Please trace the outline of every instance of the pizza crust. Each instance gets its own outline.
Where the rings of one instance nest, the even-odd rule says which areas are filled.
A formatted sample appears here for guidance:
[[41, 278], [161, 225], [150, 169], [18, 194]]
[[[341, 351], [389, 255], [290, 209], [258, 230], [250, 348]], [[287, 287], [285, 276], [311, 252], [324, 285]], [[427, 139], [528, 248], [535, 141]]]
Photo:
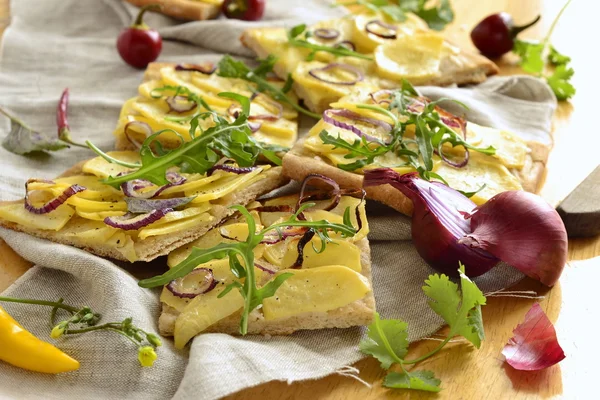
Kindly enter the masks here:
[[[289, 180], [283, 176], [281, 167], [275, 167], [262, 172], [264, 178], [240, 190], [220, 198], [218, 204], [214, 204], [210, 211], [213, 220], [201, 225], [169, 235], [157, 236], [152, 236], [135, 243], [134, 247], [138, 257], [137, 261], [150, 261], [160, 256], [167, 255], [172, 251], [200, 237], [213, 227], [219, 224], [221, 220], [233, 214], [235, 210], [230, 209], [230, 205], [246, 205], [258, 197], [284, 185]], [[86, 225], [89, 221], [74, 215], [61, 231], [50, 231], [27, 227], [8, 221], [0, 219], [0, 226], [25, 233], [54, 242], [81, 248], [96, 255], [123, 261], [128, 261], [118, 249], [105, 243], [100, 243], [90, 246], [76, 236], [68, 236], [67, 233], [81, 232], [86, 231]], [[82, 174], [82, 166], [87, 161], [82, 161], [63, 173], [60, 177]], [[22, 204], [23, 200], [9, 202], [0, 202], [0, 206], [18, 203]]]
[[136, 6], [141, 7], [153, 4], [157, 4], [163, 6], [159, 13], [183, 20], [204, 20], [216, 18], [220, 12], [220, 6], [192, 0], [126, 0], [130, 3]]
[[[300, 330], [306, 330], [332, 328], [344, 328], [367, 325], [372, 322], [375, 309], [375, 299], [372, 289], [365, 297], [347, 305], [327, 312], [311, 313], [305, 313], [286, 318], [266, 321], [260, 311], [255, 310], [249, 315], [248, 334], [277, 335], [288, 335]], [[239, 327], [241, 315], [241, 310], [212, 325], [202, 333], [224, 333], [234, 335], [239, 335]], [[173, 336], [175, 323], [179, 313], [176, 309], [163, 303], [162, 310], [159, 320], [159, 333], [164, 336]], [[367, 278], [371, 287], [373, 287], [372, 282], [370, 252], [368, 240], [366, 238], [354, 243], [361, 251], [361, 274]]]

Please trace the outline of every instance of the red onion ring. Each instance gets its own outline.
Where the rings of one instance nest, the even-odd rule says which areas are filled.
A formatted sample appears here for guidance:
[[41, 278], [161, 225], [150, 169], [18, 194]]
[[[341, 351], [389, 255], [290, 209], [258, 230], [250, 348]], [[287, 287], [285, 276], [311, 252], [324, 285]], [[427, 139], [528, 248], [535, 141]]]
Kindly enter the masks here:
[[[174, 296], [181, 298], [191, 299], [201, 294], [204, 294], [214, 289], [219, 282], [214, 277], [213, 271], [211, 269], [203, 268], [196, 268], [191, 272], [184, 276], [171, 281], [166, 287]], [[185, 287], [189, 283], [196, 284], [190, 289]]]
[[207, 176], [211, 176], [216, 170], [221, 170], [232, 173], [239, 174], [243, 174], [251, 172], [257, 169], [259, 167], [235, 167], [231, 165], [225, 164], [215, 164], [214, 166], [210, 168], [207, 172]]
[[[369, 22], [365, 25], [365, 29], [367, 32], [377, 36], [384, 39], [397, 39], [397, 27], [394, 25], [388, 24], [380, 20], [374, 20]], [[383, 33], [375, 31], [371, 28], [372, 25], [376, 25], [389, 31], [393, 31], [394, 32]]]
[[174, 209], [164, 208], [166, 209], [154, 210], [146, 214], [136, 215], [132, 213], [127, 213], [122, 216], [105, 217], [104, 223], [112, 227], [124, 230], [137, 230], [153, 223], [157, 221], [173, 210]]
[[[353, 85], [363, 80], [364, 76], [362, 72], [357, 68], [353, 66], [347, 64], [339, 63], [331, 63], [321, 68], [316, 68], [309, 71], [309, 75], [316, 79], [326, 83], [334, 84], [347, 85]], [[356, 78], [352, 81], [340, 82], [332, 81], [322, 78], [317, 75], [317, 72], [322, 71], [327, 71], [335, 68], [339, 68], [347, 71], [354, 74]]]
[[125, 199], [128, 211], [132, 213], [146, 213], [154, 210], [173, 209], [180, 207], [192, 201], [197, 196], [189, 196], [191, 197], [186, 197], [163, 199], [159, 199], [151, 200], [153, 199], [135, 198], [129, 197]]
[[257, 98], [263, 98], [267, 102], [273, 105], [277, 110], [277, 114], [254, 115], [250, 115], [247, 119], [251, 121], [258, 120], [277, 121], [282, 117], [283, 113], [283, 106], [278, 102], [274, 100], [269, 97], [259, 93], [254, 93], [251, 100], [253, 101]]
[[259, 269], [270, 274], [274, 274], [277, 272], [275, 271], [270, 269], [264, 266], [263, 266], [256, 262], [254, 262], [254, 266]]
[[326, 176], [319, 174], [308, 174], [304, 179], [302, 183], [298, 200], [296, 206], [297, 211], [303, 203], [309, 200], [315, 200], [314, 195], [305, 193], [310, 181], [319, 181], [325, 183], [333, 189], [328, 193], [330, 199], [333, 195], [333, 202], [323, 209], [327, 211], [331, 210], [337, 206], [341, 198], [341, 192], [339, 184], [334, 180]]
[[143, 131], [144, 137], [144, 141], [148, 137], [153, 134], [152, 128], [147, 123], [140, 121], [131, 121], [126, 124], [124, 128], [124, 134], [128, 141], [134, 145], [138, 149], [140, 149], [143, 141], [141, 142], [137, 141], [130, 135], [129, 130], [132, 126], [140, 127]]
[[57, 209], [61, 205], [65, 203], [70, 197], [86, 189], [85, 187], [75, 184], [66, 189], [58, 196], [52, 199], [44, 204], [40, 207], [36, 207], [32, 205], [29, 201], [29, 197], [28, 184], [37, 182], [48, 183], [54, 183], [53, 181], [37, 179], [29, 179], [25, 185], [26, 192], [24, 202], [24, 208], [28, 211], [34, 214], [46, 214]]
[[203, 74], [210, 75], [216, 71], [216, 65], [210, 62], [207, 62], [202, 64], [179, 64], [175, 66], [175, 71], [186, 71], [199, 72]]
[[315, 232], [313, 229], [309, 229], [302, 237], [298, 242], [297, 246], [298, 256], [295, 262], [288, 268], [294, 269], [298, 269], [302, 268], [302, 266], [304, 259], [303, 255], [304, 251], [304, 247], [311, 241], [315, 234]]
[[174, 186], [178, 186], [186, 182], [186, 178], [173, 171], [169, 171], [166, 175], [166, 178], [170, 183], [159, 187], [152, 191], [148, 191], [140, 194], [139, 190], [154, 185], [153, 183], [147, 180], [135, 179], [121, 184], [121, 188], [125, 196], [133, 198], [147, 199], [159, 196], [166, 189]]
[[339, 37], [340, 33], [337, 29], [329, 28], [319, 28], [314, 31], [314, 35], [320, 39], [327, 40], [331, 40], [335, 39]]
[[386, 94], [390, 95], [394, 92], [393, 91], [388, 89], [382, 89], [375, 92], [369, 93], [369, 95], [373, 101], [374, 103], [378, 104], [385, 103], [390, 104], [391, 102], [390, 98], [386, 99], [378, 100], [378, 96], [383, 93]]
[[339, 42], [334, 46], [337, 48], [345, 48], [352, 51], [356, 51], [356, 47], [354, 43], [348, 40], [347, 40]]
[[294, 210], [291, 206], [287, 205], [276, 205], [274, 206], [260, 206], [252, 209], [253, 211], [262, 212], [285, 212], [292, 213], [295, 211]]
[[[176, 95], [178, 96], [170, 96], [165, 98], [166, 103], [168, 104], [170, 112], [182, 113], [190, 111], [197, 106], [196, 102], [190, 100], [185, 96]], [[187, 102], [182, 104], [181, 100], [185, 100]]]
[[289, 237], [295, 237], [304, 235], [308, 229], [307, 227], [289, 226], [280, 230], [279, 232], [275, 231], [270, 231], [265, 234], [262, 241], [259, 243], [268, 244], [275, 244], [285, 240]]
[[385, 133], [392, 131], [392, 126], [387, 122], [372, 118], [365, 117], [352, 111], [344, 109], [328, 109], [323, 112], [323, 119], [325, 122], [342, 129], [350, 131], [354, 133], [358, 136], [365, 139], [370, 142], [375, 142], [382, 143], [382, 140], [365, 133], [353, 125], [334, 119], [332, 115], [338, 116], [356, 121], [362, 121], [382, 128], [387, 132]]
[[256, 122], [248, 121], [247, 123], [252, 133], [254, 133], [258, 131], [262, 126], [262, 122]]

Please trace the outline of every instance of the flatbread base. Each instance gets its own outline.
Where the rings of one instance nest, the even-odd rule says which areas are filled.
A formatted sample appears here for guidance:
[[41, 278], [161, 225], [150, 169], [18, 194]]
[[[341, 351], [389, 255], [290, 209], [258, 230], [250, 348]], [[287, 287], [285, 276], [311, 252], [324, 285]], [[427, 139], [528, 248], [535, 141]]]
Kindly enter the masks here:
[[[138, 257], [137, 261], [150, 261], [160, 256], [169, 254], [173, 250], [200, 237], [226, 217], [236, 212], [228, 207], [232, 205], [246, 205], [260, 196], [288, 183], [288, 179], [282, 176], [282, 167], [273, 167], [262, 173], [265, 177], [249, 186], [243, 188], [219, 199], [218, 203], [213, 203], [210, 213], [214, 217], [211, 221], [173, 234], [160, 236], [152, 236], [135, 243], [134, 247]], [[74, 215], [61, 231], [50, 231], [27, 227], [8, 221], [0, 219], [0, 226], [19, 231], [54, 242], [78, 247], [97, 255], [123, 261], [128, 261], [118, 249], [111, 245], [104, 243], [95, 243], [91, 245], [72, 233], [83, 232], [90, 229], [85, 227], [90, 221]], [[62, 177], [82, 174], [83, 161], [79, 163], [61, 175]], [[0, 202], [0, 205], [19, 203], [23, 204], [23, 199], [15, 202]]]
[[[327, 312], [311, 313], [305, 313], [290, 317], [266, 321], [260, 311], [255, 310], [249, 315], [248, 334], [274, 335], [288, 335], [300, 330], [307, 330], [331, 328], [344, 328], [367, 325], [372, 321], [375, 310], [375, 299], [372, 290], [362, 299], [342, 307]], [[214, 324], [202, 333], [225, 333], [233, 335], [239, 335], [239, 327], [241, 315], [241, 310]], [[179, 311], [163, 303], [162, 310], [159, 320], [159, 333], [164, 336], [173, 336], [175, 324]], [[366, 238], [354, 243], [361, 249], [361, 263], [362, 269], [361, 274], [366, 277], [372, 287], [370, 252], [368, 240]]]
[[192, 0], [126, 0], [130, 3], [136, 6], [141, 7], [153, 4], [157, 4], [163, 6], [159, 13], [183, 20], [204, 20], [216, 18], [220, 12], [220, 6]]

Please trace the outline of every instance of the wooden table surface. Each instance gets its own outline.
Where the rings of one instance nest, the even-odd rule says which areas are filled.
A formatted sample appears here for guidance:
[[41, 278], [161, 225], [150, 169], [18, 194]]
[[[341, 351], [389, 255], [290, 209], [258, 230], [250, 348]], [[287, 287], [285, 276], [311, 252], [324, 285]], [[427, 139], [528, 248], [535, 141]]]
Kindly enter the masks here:
[[[442, 381], [443, 391], [439, 394], [387, 390], [379, 385], [384, 374], [374, 360], [366, 359], [354, 365], [360, 370], [360, 377], [373, 385], [371, 389], [348, 377], [331, 376], [318, 380], [293, 383], [273, 382], [243, 391], [229, 398], [238, 400], [263, 399], [350, 399], [407, 398], [490, 399], [505, 398], [532, 399], [553, 397], [576, 398], [591, 398], [597, 362], [595, 358], [597, 337], [594, 322], [600, 319], [600, 309], [594, 306], [593, 294], [600, 277], [600, 237], [569, 241], [569, 264], [559, 284], [550, 290], [531, 280], [520, 282], [514, 290], [533, 290], [544, 296], [540, 303], [556, 326], [560, 342], [568, 357], [560, 364], [539, 372], [521, 372], [513, 370], [502, 361], [501, 350], [516, 326], [535, 300], [506, 297], [489, 298], [483, 310], [486, 339], [479, 351], [460, 343], [451, 344], [436, 356], [422, 363], [419, 367], [432, 370]], [[588, 33], [596, 23], [595, 17], [600, 8], [596, 2], [574, 1], [564, 14], [554, 33], [552, 41], [557, 48], [573, 58], [572, 65], [576, 72], [573, 81], [578, 93], [572, 101], [560, 103], [554, 118], [555, 147], [549, 160], [547, 180], [540, 194], [555, 206], [563, 198], [598, 165], [600, 144], [596, 106], [597, 75], [594, 60], [597, 44]], [[542, 13], [541, 23], [525, 33], [523, 37], [542, 38], [565, 0], [452, 0], [457, 19], [447, 30], [452, 39], [467, 48], [473, 48], [467, 35], [474, 24], [490, 13], [504, 11], [513, 15], [517, 25], [527, 22]], [[29, 263], [17, 256], [3, 241], [0, 245], [0, 292], [30, 267]], [[428, 351], [438, 343], [425, 340], [410, 346], [411, 359]], [[0, 35], [9, 22], [8, 0], [0, 0]], [[503, 74], [519, 73], [512, 57], [507, 57], [499, 62]]]

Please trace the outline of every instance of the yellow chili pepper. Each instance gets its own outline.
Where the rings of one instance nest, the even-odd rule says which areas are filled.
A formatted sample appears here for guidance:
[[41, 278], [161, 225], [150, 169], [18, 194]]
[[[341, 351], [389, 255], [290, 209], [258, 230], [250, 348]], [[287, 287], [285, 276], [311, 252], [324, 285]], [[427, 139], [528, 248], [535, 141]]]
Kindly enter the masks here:
[[26, 330], [16, 321], [0, 306], [0, 359], [15, 366], [32, 371], [53, 374], [77, 370], [80, 366], [79, 362], [52, 345], [37, 338], [32, 334]]

